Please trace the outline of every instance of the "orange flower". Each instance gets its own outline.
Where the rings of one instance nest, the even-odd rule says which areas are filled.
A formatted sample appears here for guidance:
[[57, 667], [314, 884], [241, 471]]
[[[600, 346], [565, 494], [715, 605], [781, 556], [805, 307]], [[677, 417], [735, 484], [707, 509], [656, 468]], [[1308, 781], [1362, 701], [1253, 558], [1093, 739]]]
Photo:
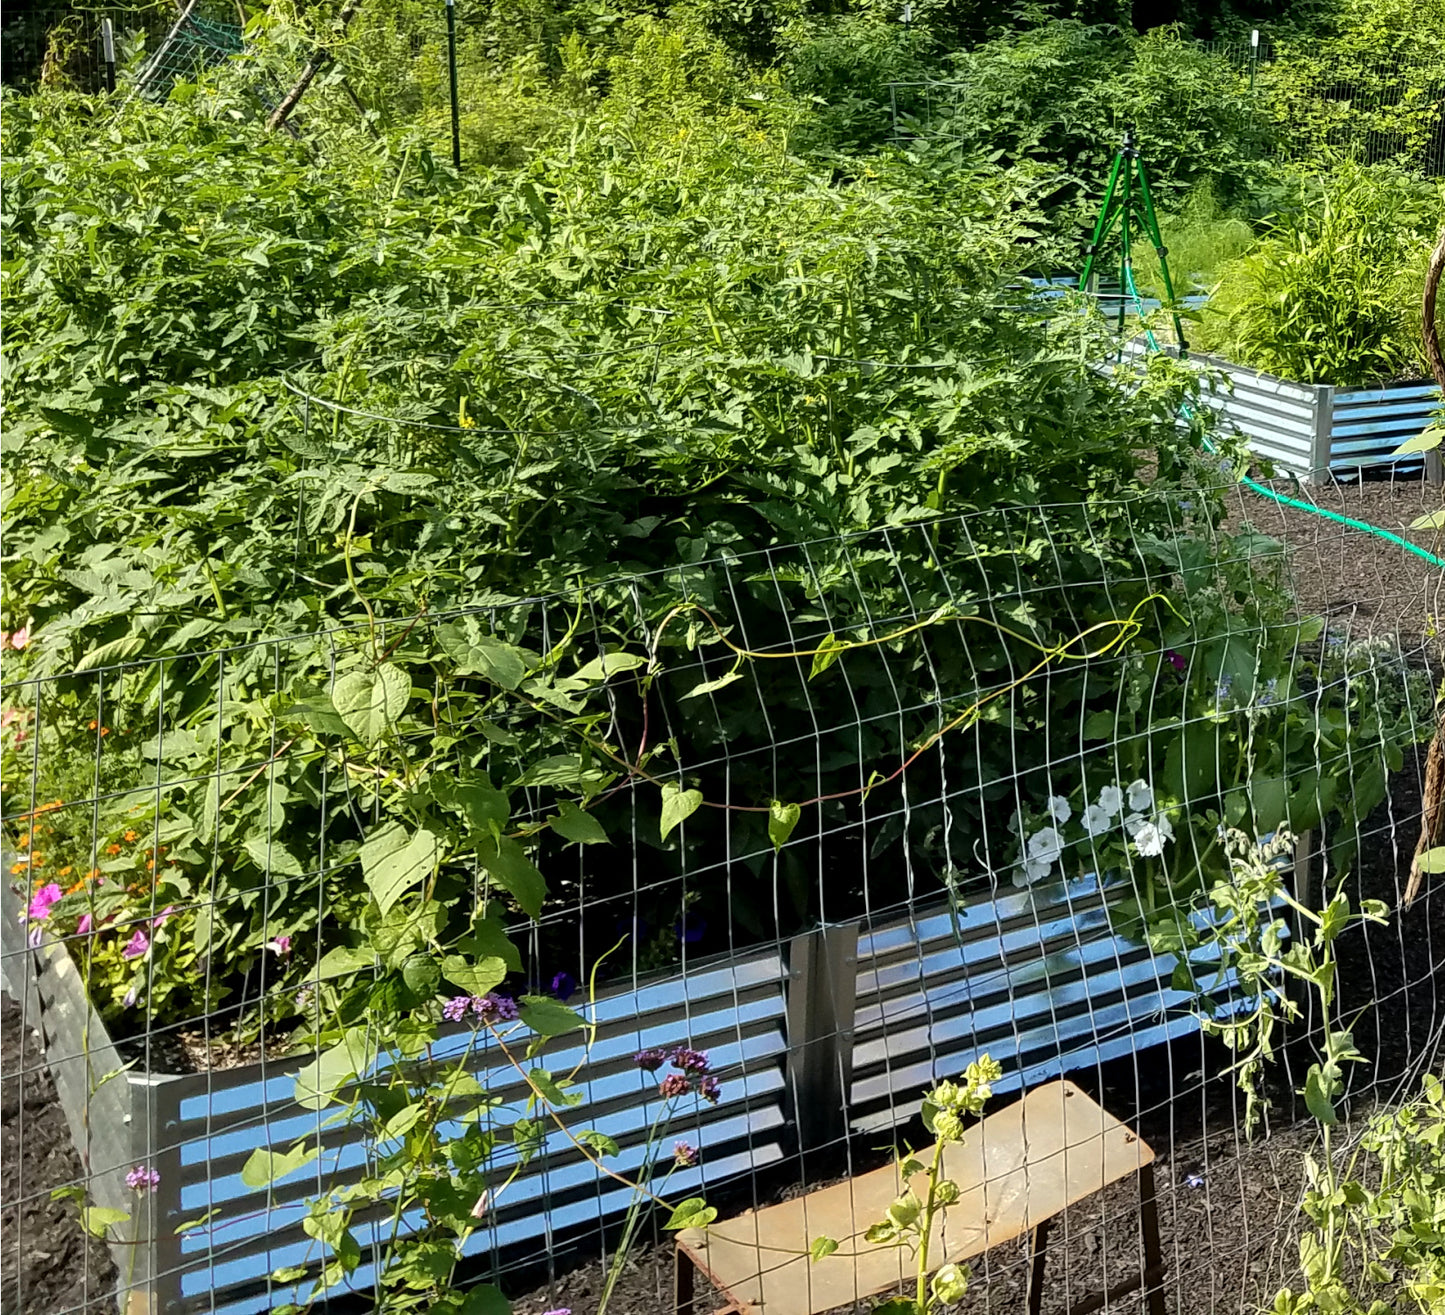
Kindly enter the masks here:
[[112, 843], [106, 847], [106, 854], [115, 855], [121, 853], [121, 846], [117, 843]]
[[30, 840], [30, 833], [28, 829], [17, 839], [17, 845], [22, 848], [28, 847]]
[[33, 867], [40, 867], [44, 865], [44, 856], [36, 853], [29, 854], [29, 861]]
[[134, 842], [138, 837], [137, 833], [133, 830], [127, 830], [124, 835], [124, 840], [127, 842]]
[[88, 723], [88, 729], [93, 730], [97, 729], [98, 725], [98, 721], [93, 719]]
[[102, 875], [99, 868], [94, 868], [87, 874], [87, 880], [97, 880], [101, 879]]
[[58, 876], [62, 877], [70, 875], [73, 869], [71, 865], [66, 865], [58, 870], [57, 875]]
[[66, 891], [67, 895], [75, 893], [83, 889], [86, 884], [85, 880], [82, 879], [73, 883]]
[[25, 865], [22, 863], [16, 863], [11, 866], [10, 871], [12, 875], [19, 875], [25, 871]]
[[52, 811], [64, 807], [64, 800], [57, 799], [39, 807], [36, 811], [42, 813]]
[[154, 857], [147, 857], [147, 868], [154, 869], [156, 861]]

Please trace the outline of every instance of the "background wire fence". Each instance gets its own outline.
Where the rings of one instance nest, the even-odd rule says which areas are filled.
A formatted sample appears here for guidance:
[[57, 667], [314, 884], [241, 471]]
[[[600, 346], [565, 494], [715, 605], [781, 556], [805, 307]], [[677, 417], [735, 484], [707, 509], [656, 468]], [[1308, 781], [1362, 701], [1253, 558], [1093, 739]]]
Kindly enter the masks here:
[[[125, 1173], [155, 1166], [162, 1183], [134, 1219], [117, 1280], [185, 1310], [263, 1310], [295, 1295], [269, 1271], [319, 1259], [297, 1224], [329, 1175], [356, 1176], [377, 1152], [356, 1127], [294, 1104], [295, 1072], [316, 1046], [323, 960], [346, 941], [345, 908], [361, 891], [355, 847], [393, 819], [376, 779], [381, 744], [336, 722], [357, 677], [388, 663], [407, 672], [406, 708], [386, 731], [420, 765], [443, 743], [467, 743], [509, 797], [548, 888], [537, 918], [522, 917], [481, 865], [452, 865], [450, 912], [492, 905], [522, 951], [508, 990], [565, 994], [601, 962], [595, 1043], [553, 1042], [554, 1068], [582, 1061], [580, 1122], [613, 1130], [629, 1172], [685, 1137], [702, 1148], [702, 1166], [672, 1180], [679, 1193], [701, 1184], [725, 1215], [875, 1167], [889, 1132], [917, 1141], [921, 1091], [986, 1049], [1005, 1066], [999, 1097], [1065, 1070], [1160, 1153], [1168, 1303], [1176, 1311], [1247, 1309], [1290, 1269], [1301, 1152], [1314, 1135], [1293, 1097], [1322, 1021], [1306, 1016], [1267, 1083], [1277, 1107], [1262, 1139], [1248, 1140], [1227, 1052], [1198, 1032], [1198, 1009], [1240, 1007], [1239, 992], [1196, 960], [1197, 995], [1139, 928], [1141, 905], [1187, 917], [1196, 875], [1220, 872], [1210, 840], [1221, 816], [1254, 833], [1294, 822], [1293, 889], [1309, 904], [1347, 870], [1350, 896], [1384, 899], [1392, 918], [1342, 940], [1342, 1000], [1368, 1064], [1351, 1072], [1351, 1116], [1411, 1094], [1439, 1057], [1441, 897], [1436, 888], [1400, 909], [1420, 814], [1423, 744], [1434, 731], [1439, 574], [1335, 525], [1203, 487], [1197, 501], [1150, 498], [988, 512], [697, 562], [536, 598], [496, 598], [462, 614], [404, 617], [224, 649], [130, 658], [5, 686], [4, 811], [9, 878], [4, 975], [62, 1086], [92, 1202], [128, 1201]], [[467, 1244], [471, 1264], [541, 1310], [570, 1295], [586, 1310], [589, 1256], [615, 1242], [626, 1195], [555, 1139]], [[1050, 1258], [1051, 1297], [1074, 1298], [1131, 1271], [1138, 1239], [1131, 1196], [1113, 1189], [1069, 1211]], [[679, 1112], [658, 1147], [644, 1133], [656, 1099], [630, 1053], [672, 1043], [709, 1048], [723, 1086], [720, 1101]], [[1077, 830], [1087, 801], [1140, 778], [1174, 819], [1162, 859]], [[249, 1150], [300, 1135], [326, 1148], [321, 1160], [266, 1195], [238, 1178]], [[857, 949], [830, 992], [847, 1016], [809, 1014], [798, 965], [840, 934]], [[1016, 1309], [1027, 1274], [1023, 1254], [1004, 1246], [980, 1258], [971, 1307]], [[1024, 846], [1056, 797], [1071, 801], [1066, 847], [1037, 872]], [[545, 823], [577, 787], [611, 844], [573, 844]], [[25, 1256], [24, 1218], [58, 1184], [25, 1180], [5, 1201], [7, 1262]], [[663, 1276], [642, 1265], [623, 1307], [668, 1310]], [[517, 1083], [484, 1046], [477, 1070], [515, 1118]], [[663, 834], [665, 786], [700, 790], [704, 805]], [[17, 913], [52, 881], [67, 893], [24, 924]], [[104, 1135], [121, 1092], [132, 1119], [129, 1144]], [[1401, 515], [1420, 485], [1334, 493], [1389, 498]], [[781, 844], [769, 828], [773, 800], [800, 806]], [[1011, 590], [984, 569], [1003, 553], [1017, 565]], [[523, 683], [496, 667], [513, 651], [533, 674]], [[590, 741], [557, 723], [585, 707]], [[77, 986], [101, 1015], [83, 1028]]]

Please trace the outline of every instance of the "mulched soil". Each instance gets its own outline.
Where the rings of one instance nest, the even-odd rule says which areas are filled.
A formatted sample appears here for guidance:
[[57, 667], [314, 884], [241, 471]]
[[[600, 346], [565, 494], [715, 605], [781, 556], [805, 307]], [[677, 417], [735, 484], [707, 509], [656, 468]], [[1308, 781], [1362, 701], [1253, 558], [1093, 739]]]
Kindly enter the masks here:
[[81, 1167], [36, 1038], [24, 1025], [21, 1008], [6, 996], [0, 996], [0, 1202], [0, 1309], [7, 1315], [61, 1315], [66, 1312], [114, 1310], [115, 1268], [105, 1247], [83, 1231], [74, 1202], [50, 1200], [51, 1189], [80, 1181]]
[[[1315, 1131], [1288, 1095], [1301, 1082], [1302, 1058], [1288, 1055], [1275, 1074], [1277, 1107], [1268, 1135], [1244, 1140], [1242, 1100], [1226, 1079], [1203, 1080], [1227, 1066], [1223, 1052], [1196, 1036], [1073, 1077], [1115, 1115], [1132, 1123], [1155, 1149], [1168, 1311], [1176, 1315], [1250, 1311], [1268, 1302], [1292, 1270], [1304, 1156], [1314, 1145]], [[34, 1039], [24, 1028], [19, 1009], [7, 998], [0, 1002], [0, 1234], [0, 1310], [9, 1315], [105, 1310], [117, 1279], [108, 1254], [81, 1230], [73, 1203], [50, 1201], [49, 1189], [76, 1181], [81, 1169]], [[1421, 1064], [1439, 1065], [1439, 1032], [1445, 1008], [1434, 973], [1445, 954], [1445, 888], [1396, 916], [1390, 927], [1352, 935], [1341, 947], [1344, 1008], [1384, 1000], [1356, 1025], [1359, 1047], [1372, 1062], [1351, 1116], [1365, 1113], [1376, 1090], [1385, 1098], [1416, 1085]], [[1445, 599], [1443, 573], [1392, 545], [1242, 491], [1232, 521], [1288, 541], [1295, 550], [1292, 573], [1303, 604], [1357, 635], [1397, 630], [1410, 637], [1432, 636]], [[1044, 1310], [1059, 1310], [1100, 1286], [1137, 1272], [1137, 1203], [1127, 1182], [1072, 1208], [1056, 1224], [1050, 1247]], [[1398, 905], [1418, 829], [1422, 765], [1417, 755], [1391, 783], [1391, 797], [1368, 822], [1359, 891]], [[1280, 491], [1389, 529], [1440, 553], [1432, 535], [1406, 528], [1420, 513], [1445, 505], [1440, 489], [1415, 479], [1300, 489], [1280, 483]], [[601, 1261], [556, 1249], [513, 1276], [516, 1315], [570, 1308], [574, 1315], [594, 1315], [605, 1275]], [[654, 1229], [630, 1257], [609, 1309], [619, 1315], [671, 1315], [671, 1255], [666, 1236]], [[977, 1259], [969, 1313], [1023, 1309], [1024, 1256], [1014, 1244]], [[851, 1149], [854, 1169], [877, 1162], [877, 1137]], [[1108, 1304], [1109, 1311], [1143, 1311], [1137, 1294]], [[716, 1198], [725, 1215], [754, 1202]], [[778, 1185], [758, 1205], [797, 1190]], [[918, 1128], [901, 1132], [922, 1143]]]

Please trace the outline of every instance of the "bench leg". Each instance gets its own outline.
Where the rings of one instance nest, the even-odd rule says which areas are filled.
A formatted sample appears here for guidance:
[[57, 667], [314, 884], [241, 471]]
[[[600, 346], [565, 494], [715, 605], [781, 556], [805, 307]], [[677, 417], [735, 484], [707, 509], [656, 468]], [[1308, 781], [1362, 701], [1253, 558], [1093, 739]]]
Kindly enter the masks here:
[[1030, 1263], [1027, 1288], [1027, 1309], [1030, 1315], [1040, 1315], [1045, 1272], [1047, 1238], [1049, 1229], [1049, 1220], [1044, 1220], [1033, 1229], [1030, 1236]]
[[691, 1258], [681, 1245], [675, 1245], [675, 1285], [674, 1290], [676, 1315], [695, 1315], [695, 1266]]
[[1165, 1315], [1164, 1292], [1164, 1274], [1158, 1223], [1153, 1168], [1152, 1162], [1139, 1168], [1140, 1214], [1145, 1266], [1144, 1278], [1148, 1315]]

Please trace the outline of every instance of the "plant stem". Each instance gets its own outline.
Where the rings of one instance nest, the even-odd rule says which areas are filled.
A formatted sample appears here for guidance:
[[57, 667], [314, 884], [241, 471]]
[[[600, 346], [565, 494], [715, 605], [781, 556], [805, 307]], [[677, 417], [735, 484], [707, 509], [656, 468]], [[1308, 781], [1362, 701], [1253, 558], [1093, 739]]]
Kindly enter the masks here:
[[941, 1138], [935, 1145], [933, 1159], [928, 1176], [928, 1193], [922, 1217], [921, 1235], [917, 1255], [916, 1303], [921, 1315], [928, 1315], [927, 1287], [929, 1254], [932, 1224], [936, 1208], [936, 1189], [942, 1165], [944, 1144]]

